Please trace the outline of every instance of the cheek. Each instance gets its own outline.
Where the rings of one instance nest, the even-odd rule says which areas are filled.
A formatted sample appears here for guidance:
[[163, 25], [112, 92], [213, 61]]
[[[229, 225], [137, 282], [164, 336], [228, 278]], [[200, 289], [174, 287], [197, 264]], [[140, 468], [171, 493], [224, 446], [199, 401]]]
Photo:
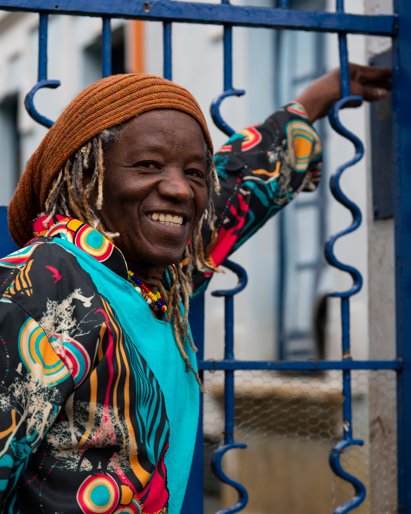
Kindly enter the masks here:
[[132, 209], [136, 209], [145, 195], [145, 191], [134, 183], [134, 181], [129, 180], [125, 177], [120, 177], [116, 180], [105, 183], [105, 188], [104, 199], [107, 200], [106, 205], [110, 211], [116, 210], [125, 211], [123, 210], [129, 211]]
[[205, 186], [200, 189], [198, 189], [195, 193], [196, 212], [197, 218], [198, 220], [202, 216], [207, 206], [208, 200], [208, 196], [206, 187]]

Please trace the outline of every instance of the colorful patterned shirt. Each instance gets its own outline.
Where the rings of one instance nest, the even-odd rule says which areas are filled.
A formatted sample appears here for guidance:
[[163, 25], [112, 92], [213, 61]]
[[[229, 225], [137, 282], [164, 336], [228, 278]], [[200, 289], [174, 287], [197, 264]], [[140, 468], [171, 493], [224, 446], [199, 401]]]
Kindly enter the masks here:
[[[33, 223], [34, 238], [22, 249], [0, 260], [0, 512], [13, 514], [22, 513], [109, 514], [113, 513], [180, 514], [193, 455], [199, 408], [199, 390], [193, 374], [187, 372], [176, 345], [170, 323], [154, 318], [146, 301], [127, 280], [127, 266], [121, 252], [99, 233], [80, 221], [57, 215], [44, 227], [42, 217]], [[218, 265], [302, 189], [314, 189], [320, 177], [321, 146], [317, 135], [299, 106], [292, 103], [261, 124], [234, 135], [215, 156], [223, 192], [216, 200], [218, 220], [215, 233], [204, 230], [206, 244], [212, 244], [211, 258]], [[211, 274], [198, 273], [195, 277], [196, 292], [204, 291]], [[188, 343], [184, 348], [194, 368], [197, 361]]]

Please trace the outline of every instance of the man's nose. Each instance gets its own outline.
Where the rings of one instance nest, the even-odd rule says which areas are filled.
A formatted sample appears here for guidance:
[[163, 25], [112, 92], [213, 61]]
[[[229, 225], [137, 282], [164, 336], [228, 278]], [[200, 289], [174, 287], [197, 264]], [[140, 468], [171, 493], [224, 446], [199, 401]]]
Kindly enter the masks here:
[[173, 167], [165, 170], [163, 177], [158, 187], [158, 191], [161, 196], [172, 198], [179, 202], [185, 202], [193, 199], [194, 195], [193, 191], [182, 168], [178, 167]]

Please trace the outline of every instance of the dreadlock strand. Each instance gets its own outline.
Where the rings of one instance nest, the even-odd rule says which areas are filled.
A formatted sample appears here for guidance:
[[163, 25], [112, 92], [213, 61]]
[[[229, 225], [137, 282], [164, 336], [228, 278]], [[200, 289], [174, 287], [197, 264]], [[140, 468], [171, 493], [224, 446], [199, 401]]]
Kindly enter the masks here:
[[168, 266], [168, 271], [170, 275], [170, 279], [172, 277], [173, 282], [172, 283], [168, 297], [168, 314], [165, 320], [166, 321], [170, 321], [175, 307], [174, 294], [175, 294], [178, 281], [178, 276], [173, 267], [174, 266]]
[[54, 204], [52, 209], [50, 213], [47, 218], [43, 221], [43, 225], [46, 230], [50, 221], [53, 217], [56, 211], [56, 204]]
[[82, 147], [81, 151], [83, 155], [83, 165], [86, 170], [89, 166], [89, 157], [91, 149], [92, 143], [91, 145], [91, 141], [89, 141], [86, 145]]
[[93, 138], [90, 142], [90, 149], [93, 153], [93, 157], [94, 163], [95, 163], [92, 176], [90, 181], [86, 188], [86, 197], [88, 198], [90, 193], [94, 187], [97, 180], [98, 179], [99, 171], [98, 165], [96, 165], [97, 162], [98, 164], [98, 156], [96, 160], [95, 156], [96, 152], [98, 154], [98, 148], [96, 144], [96, 138]]
[[75, 200], [75, 199], [71, 190], [71, 181], [69, 167], [70, 169], [70, 160], [69, 158], [66, 162], [65, 167], [65, 173], [67, 184], [67, 190], [69, 198], [70, 205], [72, 208], [74, 212], [80, 221], [84, 222], [84, 217], [78, 205]]
[[186, 369], [191, 371], [193, 373], [200, 388], [201, 392], [206, 393], [208, 392], [203, 385], [199, 376], [192, 366], [184, 350], [183, 344], [180, 337], [176, 333], [176, 337], [175, 337], [180, 354], [184, 361], [186, 365]]
[[218, 195], [220, 194], [221, 188], [218, 176], [216, 167], [213, 162], [213, 164], [211, 166], [212, 176], [213, 174], [213, 180], [212, 178], [215, 193]]
[[168, 266], [167, 270], [168, 270], [170, 277], [172, 281], [170, 290], [168, 296], [168, 314], [165, 320], [166, 321], [170, 321], [174, 308], [174, 304], [173, 299], [175, 290], [177, 285], [178, 277], [174, 271], [173, 266]]
[[53, 203], [53, 201], [58, 194], [59, 185], [60, 185], [63, 172], [63, 169], [61, 169], [57, 177], [54, 182], [45, 204], [45, 208], [47, 211], [51, 203]]
[[77, 151], [73, 157], [72, 168], [72, 172], [70, 175], [71, 184], [70, 188], [78, 204], [82, 204], [81, 196], [80, 187], [79, 183], [81, 179], [82, 175], [82, 163], [81, 152]]
[[63, 174], [61, 185], [61, 189], [59, 195], [60, 202], [59, 203], [59, 208], [62, 212], [62, 214], [69, 217], [71, 216], [69, 208], [69, 205], [67, 189], [67, 183], [65, 175]]
[[169, 296], [164, 286], [160, 280], [159, 287], [159, 289], [160, 293], [164, 299], [167, 304], [168, 304], [169, 298]]
[[99, 152], [98, 157], [98, 167], [99, 171], [98, 178], [98, 197], [96, 203], [96, 207], [97, 211], [102, 209], [103, 201], [103, 185], [104, 173], [103, 156], [102, 143], [101, 138], [98, 138], [98, 148]]
[[193, 341], [190, 333], [188, 320], [189, 310], [189, 299], [191, 287], [187, 280], [187, 278], [182, 272], [181, 268], [178, 268], [178, 272], [182, 289], [183, 295], [184, 315], [183, 322], [185, 330], [186, 335], [188, 336], [188, 340], [191, 348], [195, 354], [198, 350]]

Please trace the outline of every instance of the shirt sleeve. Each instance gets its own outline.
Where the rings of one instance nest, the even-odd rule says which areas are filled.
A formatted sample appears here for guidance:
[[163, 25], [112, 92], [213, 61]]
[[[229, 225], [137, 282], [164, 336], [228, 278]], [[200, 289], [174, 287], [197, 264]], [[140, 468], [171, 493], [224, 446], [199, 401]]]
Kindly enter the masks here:
[[101, 300], [90, 277], [79, 265], [73, 254], [47, 238], [38, 238], [31, 244], [0, 260], [0, 512], [14, 504], [18, 493], [17, 487], [38, 479], [37, 475], [29, 473], [29, 463], [37, 450], [51, 439], [53, 427], [61, 410], [75, 393], [96, 364], [96, 350], [102, 337]]
[[[322, 147], [320, 139], [315, 129], [309, 122], [304, 108], [299, 103], [290, 103], [261, 123], [247, 128], [233, 135], [215, 155], [214, 160], [220, 183], [221, 191], [219, 196], [215, 196], [216, 221], [214, 230], [204, 226], [203, 235], [204, 246], [210, 263], [217, 267], [231, 254], [243, 244], [273, 216], [292, 200], [301, 191], [314, 191], [319, 184], [322, 168]], [[205, 290], [213, 274], [209, 272], [204, 273], [195, 271], [193, 289], [195, 295]]]
[[25, 279], [26, 265], [19, 269], [1, 270], [2, 284], [0, 300], [0, 512], [9, 496], [14, 496], [17, 482], [27, 467], [30, 457], [37, 449], [55, 420], [64, 402], [73, 390], [73, 381], [66, 366], [56, 353], [42, 327], [20, 306], [11, 299], [10, 288], [27, 288], [28, 284]]

